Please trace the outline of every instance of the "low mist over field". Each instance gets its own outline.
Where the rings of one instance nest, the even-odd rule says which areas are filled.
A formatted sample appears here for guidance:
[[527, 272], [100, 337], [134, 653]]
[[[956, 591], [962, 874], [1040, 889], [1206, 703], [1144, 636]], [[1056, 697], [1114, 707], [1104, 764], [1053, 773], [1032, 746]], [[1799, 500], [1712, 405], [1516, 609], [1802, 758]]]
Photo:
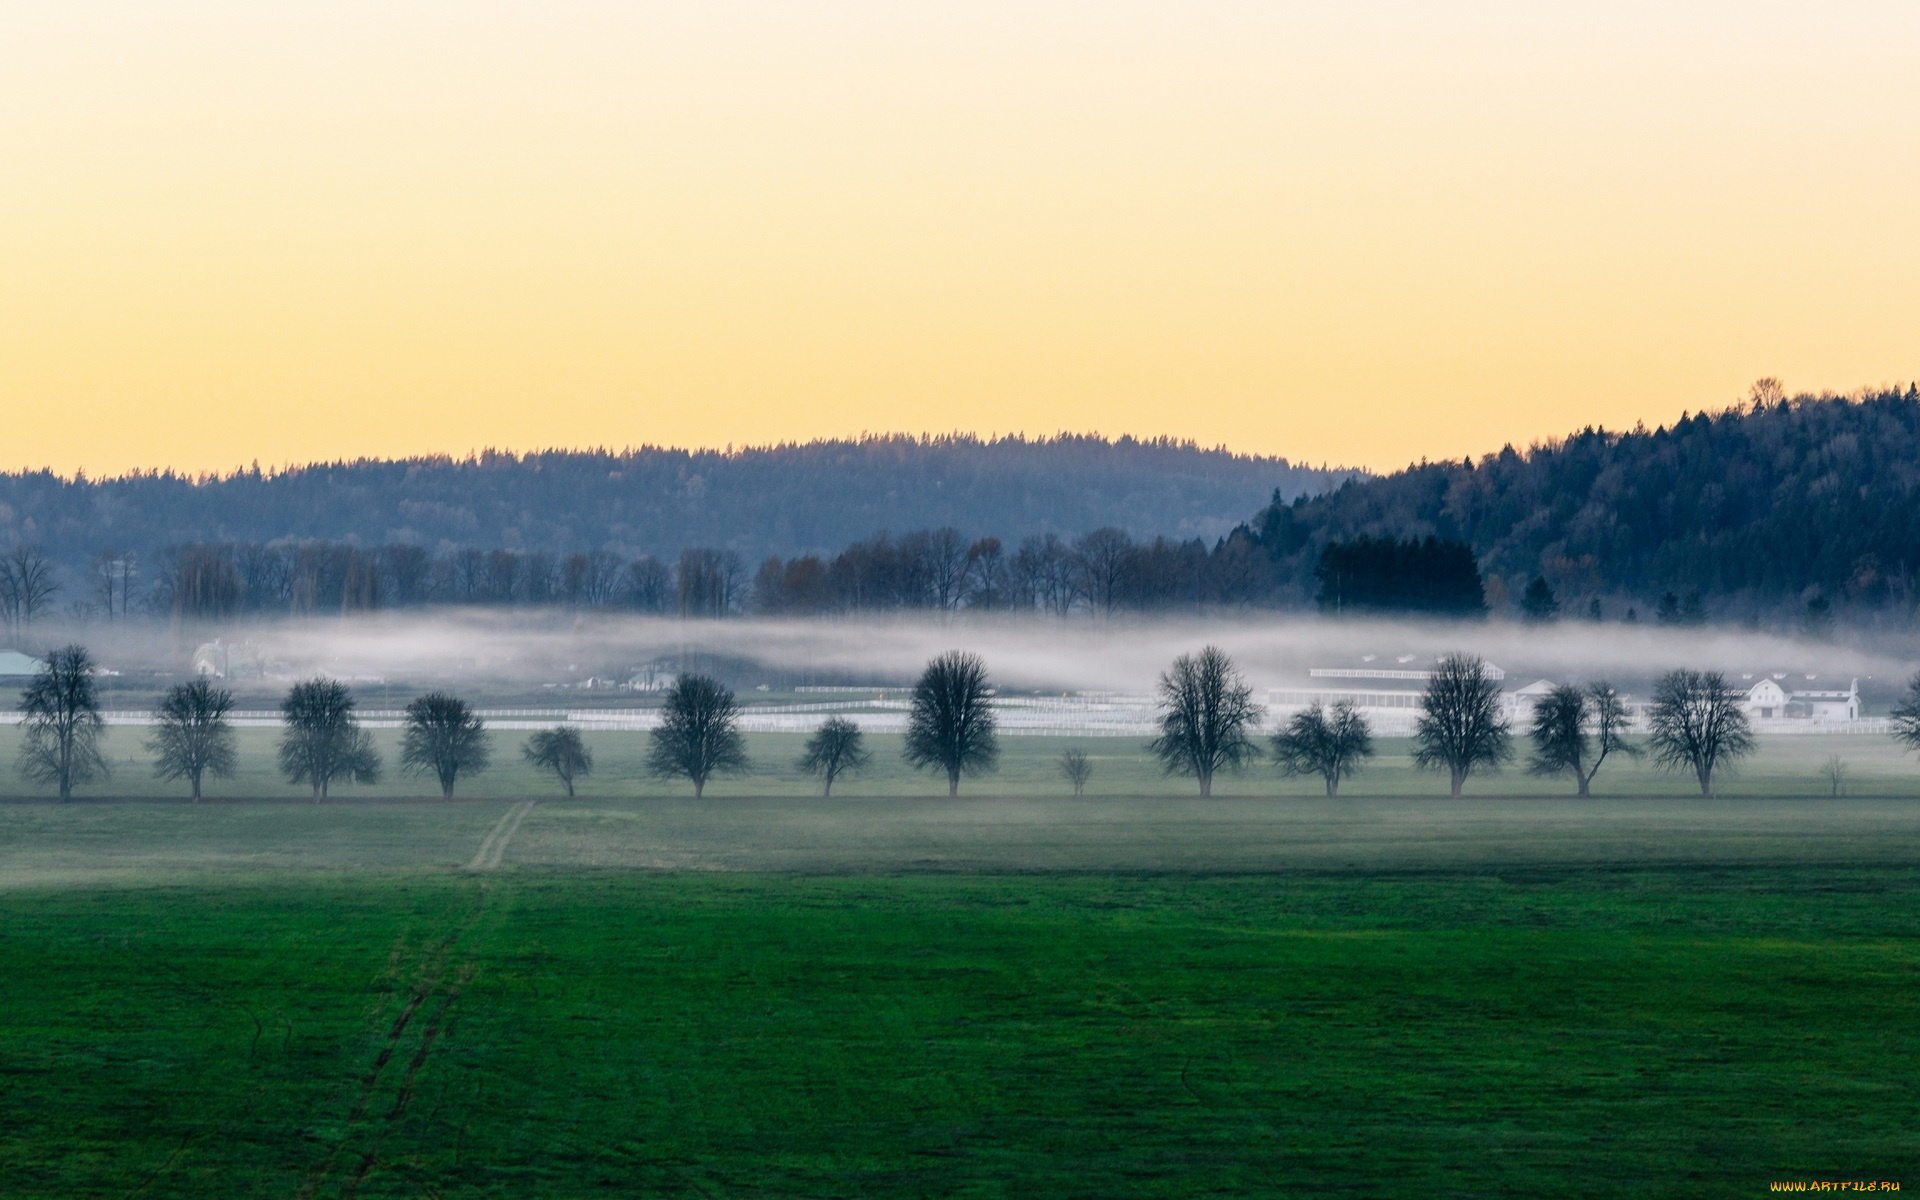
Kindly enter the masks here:
[[607, 615], [586, 617], [476, 609], [327, 619], [254, 621], [191, 632], [146, 623], [42, 633], [86, 640], [106, 667], [124, 674], [191, 670], [195, 652], [220, 647], [235, 686], [320, 674], [352, 680], [479, 685], [514, 690], [597, 680], [623, 685], [643, 671], [665, 676], [690, 665], [721, 675], [736, 687], [904, 686], [935, 653], [963, 648], [983, 655], [998, 686], [1017, 691], [1146, 691], [1173, 657], [1211, 643], [1226, 649], [1256, 686], [1276, 686], [1316, 668], [1420, 670], [1440, 654], [1458, 650], [1480, 655], [1507, 671], [1509, 687], [1540, 677], [1559, 679], [1607, 678], [1629, 688], [1674, 667], [1719, 670], [1733, 676], [1781, 672], [1885, 692], [1903, 682], [1920, 650], [1909, 637], [1878, 637], [1870, 643], [1824, 642], [1721, 628], [1672, 628], [1567, 622], [1546, 626], [1495, 623], [1347, 620], [1266, 615], [1117, 620], [875, 618], [813, 621], [768, 619], [709, 621]]

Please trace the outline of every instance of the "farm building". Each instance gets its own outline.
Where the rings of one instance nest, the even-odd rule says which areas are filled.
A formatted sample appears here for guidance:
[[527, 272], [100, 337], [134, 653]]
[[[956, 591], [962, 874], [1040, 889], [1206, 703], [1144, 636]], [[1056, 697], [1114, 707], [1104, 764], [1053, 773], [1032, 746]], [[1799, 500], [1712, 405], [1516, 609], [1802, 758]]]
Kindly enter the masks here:
[[0, 650], [0, 678], [22, 678], [34, 675], [42, 669], [42, 662], [16, 650]]
[[[1851, 681], [1848, 690], [1788, 689], [1788, 677], [1783, 673], [1762, 678], [1748, 690], [1743, 706], [1750, 717], [1761, 719], [1809, 720], [1817, 722], [1850, 721], [1860, 719], [1862, 712], [1857, 680]], [[1806, 681], [1813, 681], [1818, 676], [1808, 675]]]

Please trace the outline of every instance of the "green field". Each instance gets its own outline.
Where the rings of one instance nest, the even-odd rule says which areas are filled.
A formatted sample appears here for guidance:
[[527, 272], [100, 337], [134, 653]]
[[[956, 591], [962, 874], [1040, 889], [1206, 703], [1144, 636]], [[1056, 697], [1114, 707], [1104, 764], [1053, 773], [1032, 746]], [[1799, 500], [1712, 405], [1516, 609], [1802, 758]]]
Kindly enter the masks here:
[[[1920, 1153], [1920, 806], [1901, 758], [1868, 739], [1778, 738], [1713, 800], [1635, 765], [1590, 803], [1514, 774], [1455, 804], [1395, 746], [1348, 798], [1250, 773], [1210, 802], [1156, 775], [1129, 744], [1087, 742], [1101, 762], [1088, 798], [1075, 801], [1051, 771], [1064, 740], [1009, 739], [1004, 770], [950, 802], [941, 783], [885, 766], [828, 802], [785, 767], [795, 738], [750, 738], [761, 771], [714, 787], [705, 802], [637, 775], [640, 736], [604, 736], [592, 792], [526, 807], [540, 780], [507, 762], [450, 805], [398, 781], [317, 807], [271, 779], [268, 733], [248, 734], [247, 772], [200, 807], [165, 798], [129, 763], [104, 790], [127, 798], [0, 802], [0, 1196], [574, 1196], [1760, 1195], [1774, 1179], [1905, 1179]], [[1817, 763], [1836, 751], [1856, 767], [1850, 796], [1811, 795]]]
[[[1724, 773], [1716, 789], [1729, 797], [1807, 797], [1829, 791], [1819, 772], [1828, 756], [1838, 755], [1847, 766], [1846, 796], [1920, 796], [1920, 763], [1889, 737], [1847, 734], [1763, 737], [1758, 754]], [[1090, 797], [1184, 797], [1196, 793], [1191, 780], [1165, 776], [1139, 740], [1124, 738], [1004, 737], [998, 771], [963, 784], [963, 794], [1049, 797], [1071, 791], [1058, 772], [1059, 755], [1068, 746], [1081, 746], [1095, 762]], [[678, 796], [691, 791], [684, 782], [652, 779], [643, 769], [648, 737], [642, 732], [587, 734], [597, 767], [578, 789], [585, 796], [615, 798]], [[818, 786], [794, 766], [804, 740], [800, 734], [746, 734], [752, 767], [745, 775], [715, 780], [709, 793], [716, 797], [802, 797]], [[185, 785], [156, 782], [139, 727], [111, 727], [102, 744], [113, 774], [79, 789], [77, 796], [114, 799], [186, 797]], [[1412, 768], [1410, 739], [1376, 739], [1379, 755], [1342, 789], [1354, 797], [1446, 797], [1446, 776]], [[909, 770], [901, 760], [897, 735], [870, 735], [873, 767], [836, 786], [836, 795], [877, 798], [946, 796], [944, 776]], [[275, 771], [276, 729], [250, 728], [239, 731], [239, 773], [231, 780], [207, 780], [208, 798], [303, 798], [307, 789], [286, 784]], [[500, 798], [554, 795], [558, 787], [521, 762], [518, 749], [529, 731], [500, 729], [493, 734], [494, 766], [459, 786], [462, 795]], [[1663, 772], [1647, 761], [1615, 757], [1606, 764], [1594, 786], [1597, 796], [1665, 797], [1698, 795], [1690, 775]], [[334, 800], [439, 796], [435, 784], [398, 772], [398, 730], [373, 730], [388, 769], [380, 785], [336, 785]], [[1264, 763], [1215, 781], [1216, 797], [1315, 797], [1323, 792], [1318, 779], [1285, 779]], [[1571, 794], [1571, 784], [1532, 777], [1516, 766], [1468, 781], [1468, 794], [1495, 797], [1533, 797]], [[49, 789], [22, 781], [12, 769], [20, 732], [13, 724], [0, 724], [0, 799], [45, 797]]]

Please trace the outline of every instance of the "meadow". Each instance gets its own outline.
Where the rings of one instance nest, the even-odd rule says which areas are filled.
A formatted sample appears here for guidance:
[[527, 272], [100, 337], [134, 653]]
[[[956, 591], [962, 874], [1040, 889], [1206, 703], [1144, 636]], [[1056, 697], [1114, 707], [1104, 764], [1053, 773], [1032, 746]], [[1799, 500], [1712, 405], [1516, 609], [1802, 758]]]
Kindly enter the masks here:
[[[399, 778], [316, 805], [270, 775], [271, 731], [245, 732], [241, 773], [195, 807], [130, 763], [70, 805], [33, 797], [10, 779], [0, 821], [0, 1194], [11, 1196], [684, 1196], [1757, 1195], [1774, 1180], [1899, 1179], [1920, 1157], [1920, 812], [1910, 764], [1877, 738], [1777, 738], [1710, 800], [1637, 763], [1602, 778], [1595, 800], [1510, 772], [1453, 801], [1394, 744], [1341, 798], [1251, 771], [1205, 802], [1152, 768], [1132, 742], [1085, 740], [1098, 768], [1079, 800], [1053, 770], [1067, 739], [1007, 739], [1002, 769], [947, 799], [941, 781], [905, 772], [879, 738], [874, 771], [825, 800], [790, 766], [798, 738], [750, 734], [758, 771], [714, 785], [704, 802], [638, 771], [643, 735], [600, 735], [594, 780], [572, 801], [507, 756], [450, 804]], [[1817, 766], [1835, 752], [1851, 764], [1847, 796], [1827, 796]]]

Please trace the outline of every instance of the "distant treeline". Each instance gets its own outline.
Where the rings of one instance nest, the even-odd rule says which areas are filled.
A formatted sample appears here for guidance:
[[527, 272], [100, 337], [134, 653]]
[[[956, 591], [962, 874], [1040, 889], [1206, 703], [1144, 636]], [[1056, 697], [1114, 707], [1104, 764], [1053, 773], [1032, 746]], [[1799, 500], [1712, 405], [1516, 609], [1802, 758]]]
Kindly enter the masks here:
[[[1247, 607], [1605, 619], [1790, 621], [1818, 632], [1843, 612], [1914, 613], [1920, 583], [1920, 388], [1792, 399], [1764, 380], [1744, 405], [1651, 430], [1590, 430], [1522, 452], [1509, 447], [1475, 461], [1422, 463], [1387, 477], [1348, 480], [1167, 443], [1059, 439], [1043, 443], [878, 439], [763, 452], [783, 465], [776, 533], [748, 528], [732, 539], [696, 540], [697, 521], [667, 551], [634, 553], [619, 541], [527, 536], [540, 522], [522, 520], [507, 543], [446, 538], [188, 538], [143, 553], [114, 548], [112, 519], [62, 526], [71, 537], [32, 562], [34, 524], [0, 504], [12, 545], [0, 566], [0, 608], [26, 618], [63, 608], [112, 616], [140, 610], [176, 616], [340, 612], [429, 604], [557, 605], [704, 616], [971, 609], [1065, 614]], [[356, 464], [345, 476], [393, 480], [369, 490], [386, 498], [413, 495], [406, 471], [421, 471], [421, 495], [458, 477], [470, 502], [493, 471], [509, 493], [551, 469], [578, 484], [582, 511], [608, 503], [607, 456], [575, 455], [455, 464]], [[955, 476], [926, 472], [890, 506], [875, 500], [867, 528], [826, 548], [749, 553], [743, 546], [789, 543], [796, 522], [824, 529], [808, 505], [834, 506], [847, 490], [875, 499], [871, 459], [897, 453], [901, 481], [931, 463], [1018, 461], [1029, 474], [985, 467], [951, 489]], [[1254, 516], [1216, 536], [1168, 532], [1193, 521], [1192, 492], [1154, 518], [1150, 497], [1180, 492], [1182, 472], [1204, 466], [1230, 476], [1291, 472]], [[1085, 493], [1044, 521], [1004, 521], [1131, 463], [1168, 467], [1130, 492]], [[998, 514], [974, 524], [944, 517], [915, 528], [906, 518], [926, 511]], [[868, 464], [839, 475], [828, 449], [837, 445]], [[1139, 529], [1104, 517], [1116, 507], [1139, 512]], [[1047, 462], [1061, 465], [1061, 478], [1039, 481]], [[1086, 518], [1077, 535], [1061, 511]], [[980, 493], [1004, 488], [995, 508]]]
[[334, 543], [185, 545], [163, 552], [147, 580], [123, 558], [102, 557], [92, 565], [93, 610], [203, 619], [245, 614], [348, 613], [435, 604], [553, 606], [704, 617], [936, 610], [1036, 611], [1063, 615], [1079, 611], [1158, 610], [1252, 603], [1262, 598], [1265, 564], [1246, 538], [1137, 541], [1120, 529], [1103, 528], [1070, 540], [1052, 534], [1030, 535], [1010, 549], [996, 536], [969, 538], [956, 528], [946, 527], [863, 539], [832, 555], [771, 556], [754, 565], [732, 550], [692, 546], [667, 562], [649, 555], [628, 559], [603, 549], [572, 552], [462, 549], [436, 555], [408, 543], [365, 548]]
[[390, 544], [417, 545], [436, 557], [464, 549], [567, 553], [576, 548], [671, 561], [687, 546], [713, 546], [756, 563], [768, 555], [828, 554], [877, 530], [953, 527], [1075, 535], [1110, 525], [1143, 536], [1217, 539], [1276, 490], [1286, 498], [1321, 491], [1355, 473], [1298, 467], [1281, 458], [1237, 454], [1178, 441], [1067, 435], [1039, 439], [954, 437], [883, 436], [721, 451], [654, 448], [352, 461], [202, 478], [155, 472], [98, 480], [60, 478], [48, 472], [0, 473], [0, 545], [36, 543], [65, 571], [82, 571], [95, 555], [108, 549], [153, 564], [167, 547], [183, 545], [341, 543], [368, 551]]
[[[629, 560], [602, 549], [567, 553], [464, 549], [436, 556], [408, 543], [366, 549], [342, 544], [192, 544], [168, 549], [146, 575], [126, 557], [101, 556], [91, 565], [91, 598], [68, 609], [115, 619], [136, 613], [197, 621], [243, 615], [345, 614], [428, 605], [549, 606], [714, 618], [747, 614], [803, 616], [912, 610], [1049, 613], [1193, 610], [1258, 603], [1268, 597], [1267, 564], [1254, 540], [1238, 535], [1217, 541], [1136, 540], [1119, 529], [1103, 528], [1071, 540], [1048, 534], [1027, 536], [1010, 550], [995, 536], [971, 538], [947, 527], [861, 539], [834, 555], [770, 556], [752, 568], [733, 550], [689, 547], [668, 563], [647, 555]], [[1415, 611], [1454, 616], [1482, 615], [1481, 587], [1470, 548], [1433, 539], [1404, 544], [1367, 538], [1326, 547], [1321, 607], [1334, 611]], [[12, 598], [16, 556], [0, 563], [0, 616], [19, 626], [55, 610], [48, 592], [27, 613]]]
[[1677, 600], [1681, 619], [1818, 618], [1830, 610], [1913, 612], [1920, 588], [1920, 387], [1874, 390], [1851, 396], [1786, 396], [1775, 381], [1762, 380], [1743, 405], [1685, 417], [1671, 426], [1620, 433], [1592, 429], [1522, 452], [1509, 447], [1478, 460], [1426, 463], [1315, 495], [1274, 503], [1230, 537], [1252, 537], [1270, 566], [1273, 603], [1304, 606], [1316, 595], [1325, 547], [1364, 536], [1452, 540], [1473, 548], [1494, 610], [1513, 612], [1532, 578], [1544, 577], [1566, 615], [1588, 615], [1599, 601], [1610, 620], [1637, 606], [1640, 616], [1673, 617]]

